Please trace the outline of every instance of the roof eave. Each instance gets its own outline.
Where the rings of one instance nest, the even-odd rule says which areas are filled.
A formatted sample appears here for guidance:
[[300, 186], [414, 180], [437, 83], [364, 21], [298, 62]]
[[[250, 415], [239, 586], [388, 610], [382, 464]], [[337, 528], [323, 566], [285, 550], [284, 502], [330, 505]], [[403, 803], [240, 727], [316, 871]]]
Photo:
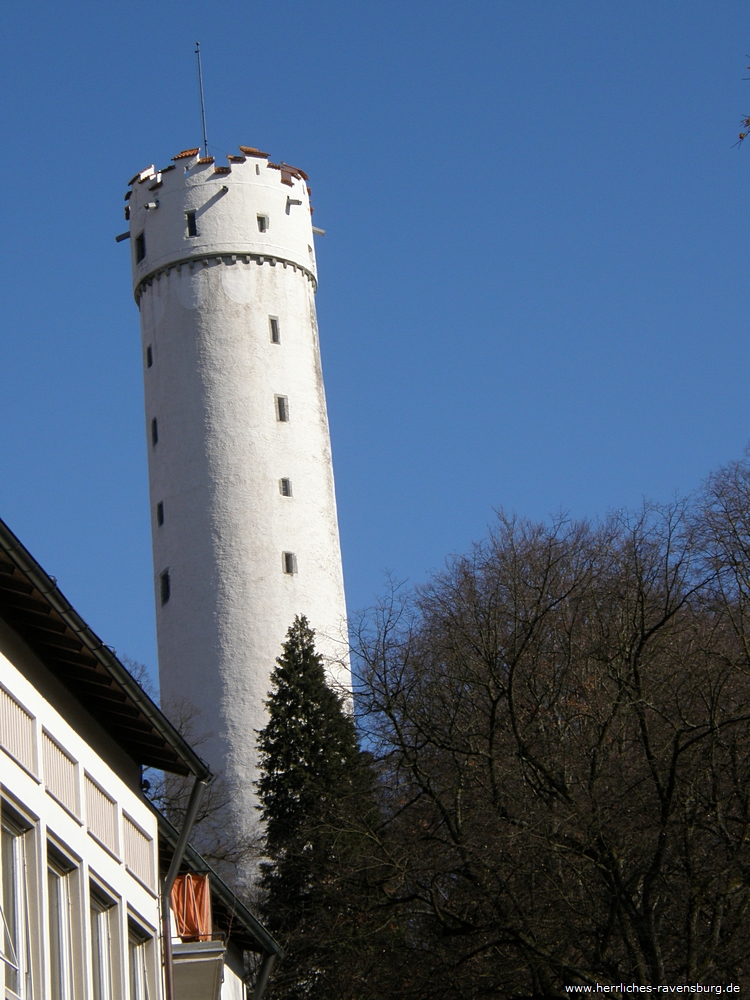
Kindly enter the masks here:
[[[199, 779], [207, 780], [211, 773], [209, 768], [197, 755], [118, 659], [114, 652], [107, 647], [75, 610], [52, 578], [48, 575], [6, 524], [0, 518], [0, 549], [44, 598], [96, 660], [120, 687], [158, 734], [172, 750], [188, 772]], [[169, 770], [166, 764], [162, 768]]]

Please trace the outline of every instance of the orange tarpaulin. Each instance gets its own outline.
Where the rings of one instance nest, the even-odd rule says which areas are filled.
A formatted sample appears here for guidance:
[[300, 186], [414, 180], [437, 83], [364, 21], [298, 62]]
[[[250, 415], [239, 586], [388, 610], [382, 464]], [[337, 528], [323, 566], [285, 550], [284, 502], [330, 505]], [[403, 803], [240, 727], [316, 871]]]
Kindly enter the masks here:
[[188, 873], [177, 876], [171, 891], [171, 906], [177, 927], [177, 934], [183, 941], [201, 941], [212, 940], [212, 922], [209, 880], [208, 875], [199, 875]]

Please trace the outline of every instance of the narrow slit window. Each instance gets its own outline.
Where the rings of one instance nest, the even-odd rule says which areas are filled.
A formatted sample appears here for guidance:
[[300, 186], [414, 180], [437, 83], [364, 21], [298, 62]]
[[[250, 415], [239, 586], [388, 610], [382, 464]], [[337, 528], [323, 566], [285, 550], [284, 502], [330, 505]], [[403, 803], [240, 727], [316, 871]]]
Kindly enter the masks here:
[[153, 363], [153, 355], [152, 346], [148, 345], [146, 353], [146, 360], [148, 368], [152, 367]]
[[136, 263], [140, 263], [144, 260], [146, 255], [145, 234], [142, 232], [136, 236], [135, 243], [135, 251]]
[[156, 504], [156, 518], [158, 527], [164, 525], [164, 505], [161, 501]]
[[280, 344], [280, 334], [279, 321], [277, 317], [270, 316], [269, 321], [271, 342], [274, 344]]
[[279, 481], [280, 494], [285, 497], [292, 497], [292, 484], [291, 479], [287, 478], [281, 478]]
[[152, 445], [155, 446], [158, 442], [158, 428], [157, 419], [158, 418], [154, 417], [151, 422], [151, 435]]
[[171, 582], [169, 570], [167, 569], [162, 572], [160, 576], [160, 592], [161, 604], [164, 605], [169, 601], [171, 594]]
[[186, 213], [187, 235], [189, 237], [194, 237], [198, 235], [197, 230], [196, 215], [196, 211], [190, 211]]
[[263, 215], [257, 215], [257, 223], [259, 232], [264, 233], [268, 231], [269, 225], [269, 221], [267, 216]]
[[289, 408], [288, 397], [284, 396], [276, 396], [276, 400], [277, 420], [281, 422], [289, 422]]
[[283, 558], [282, 562], [284, 575], [293, 575], [297, 573], [297, 562], [295, 553], [286, 551], [282, 553]]

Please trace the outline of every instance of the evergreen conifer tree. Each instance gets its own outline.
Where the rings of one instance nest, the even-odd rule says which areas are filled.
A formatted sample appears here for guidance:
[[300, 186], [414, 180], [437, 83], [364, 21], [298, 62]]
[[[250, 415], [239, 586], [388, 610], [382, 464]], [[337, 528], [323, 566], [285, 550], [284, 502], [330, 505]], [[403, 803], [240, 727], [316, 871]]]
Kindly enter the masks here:
[[270, 997], [310, 998], [340, 994], [333, 982], [340, 982], [363, 903], [358, 874], [368, 816], [372, 816], [372, 771], [369, 755], [359, 750], [354, 722], [341, 697], [327, 685], [321, 656], [315, 651], [314, 634], [304, 617], [297, 617], [290, 628], [271, 680], [273, 686], [267, 704], [269, 719], [258, 739], [261, 775], [258, 784], [261, 814], [265, 825], [266, 862], [262, 863], [263, 912], [268, 927], [284, 944], [287, 954], [270, 985]]

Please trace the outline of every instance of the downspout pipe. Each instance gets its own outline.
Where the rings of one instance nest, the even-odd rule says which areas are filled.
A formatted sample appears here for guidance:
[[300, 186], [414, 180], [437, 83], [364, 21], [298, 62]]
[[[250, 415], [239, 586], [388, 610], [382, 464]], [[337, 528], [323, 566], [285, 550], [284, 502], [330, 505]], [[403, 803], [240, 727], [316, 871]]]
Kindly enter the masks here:
[[253, 996], [253, 1000], [261, 1000], [264, 994], [272, 968], [277, 957], [275, 953], [266, 953], [263, 959], [258, 975], [254, 989]]
[[164, 957], [166, 1000], [174, 1000], [173, 964], [170, 915], [171, 909], [171, 891], [185, 855], [189, 837], [197, 815], [203, 796], [208, 784], [208, 777], [196, 778], [191, 791], [186, 813], [168, 872], [162, 884], [162, 936]]

